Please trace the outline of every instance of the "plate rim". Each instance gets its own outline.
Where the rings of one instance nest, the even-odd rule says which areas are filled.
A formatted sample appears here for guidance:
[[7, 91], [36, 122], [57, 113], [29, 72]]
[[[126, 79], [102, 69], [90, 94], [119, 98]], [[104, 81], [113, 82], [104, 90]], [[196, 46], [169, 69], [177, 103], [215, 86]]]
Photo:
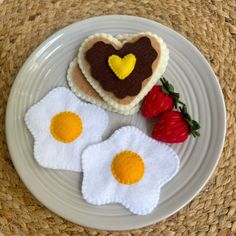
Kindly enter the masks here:
[[201, 186], [189, 197], [187, 201], [170, 213], [163, 217], [158, 220], [154, 220], [150, 219], [148, 224], [144, 223], [137, 223], [132, 227], [128, 227], [120, 229], [113, 229], [109, 227], [96, 228], [90, 225], [92, 224], [82, 224], [82, 226], [103, 230], [119, 231], [136, 229], [160, 222], [164, 219], [166, 219], [177, 212], [191, 202], [199, 193], [206, 185], [216, 168], [221, 156], [224, 147], [224, 143], [226, 135], [227, 124], [226, 109], [223, 93], [219, 82], [212, 68], [209, 63], [203, 55], [194, 44], [193, 44], [182, 35], [174, 30], [156, 21], [141, 17], [129, 15], [119, 15], [115, 14], [113, 15], [104, 15], [92, 17], [85, 19], [77, 21], [71, 24], [56, 31], [37, 46], [23, 63], [20, 68], [16, 76], [10, 91], [7, 103], [6, 111], [5, 116], [5, 127], [6, 139], [9, 153], [13, 164], [15, 168], [18, 175], [23, 183], [32, 195], [44, 206], [57, 215], [78, 225], [79, 223], [72, 219], [73, 218], [63, 216], [60, 212], [52, 208], [47, 204], [39, 199], [37, 195], [28, 182], [24, 178], [20, 171], [18, 171], [19, 166], [18, 165], [14, 158], [12, 158], [13, 154], [13, 144], [11, 143], [10, 126], [10, 119], [8, 118], [10, 115], [10, 106], [13, 100], [13, 91], [17, 88], [16, 85], [17, 78], [19, 77], [26, 66], [39, 50], [46, 44], [54, 38], [58, 36], [78, 24], [89, 23], [87, 22], [102, 19], [117, 18], [117, 20], [122, 19], [138, 21], [142, 21], [147, 23], [156, 24], [164, 29], [168, 31], [172, 31], [176, 34], [183, 40], [187, 43], [190, 44], [193, 49], [201, 58], [206, 67], [208, 68], [214, 78], [216, 85], [217, 90], [217, 94], [220, 98], [222, 109], [223, 114], [224, 122], [222, 122], [222, 138], [220, 144], [218, 148], [219, 149], [217, 159], [209, 172], [208, 171], [207, 178], [200, 184]]

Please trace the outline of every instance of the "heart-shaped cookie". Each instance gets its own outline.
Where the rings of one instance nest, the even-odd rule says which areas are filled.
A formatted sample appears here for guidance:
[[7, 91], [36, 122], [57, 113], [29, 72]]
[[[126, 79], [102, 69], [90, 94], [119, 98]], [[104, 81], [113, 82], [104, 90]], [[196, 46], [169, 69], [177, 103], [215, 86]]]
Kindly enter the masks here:
[[[121, 42], [111, 35], [107, 34], [99, 34], [93, 35], [86, 39], [80, 48], [78, 56], [78, 62], [83, 73], [88, 81], [104, 100], [113, 107], [124, 111], [130, 109], [140, 102], [142, 99], [149, 91], [165, 71], [169, 57], [169, 51], [162, 39], [156, 35], [151, 33], [139, 33], [133, 35], [123, 42]], [[112, 56], [119, 56], [121, 59], [130, 54], [134, 55], [135, 59], [135, 63], [130, 63], [129, 68], [124, 68], [120, 71], [119, 67], [114, 70], [114, 67], [109, 66], [109, 59]], [[117, 72], [123, 75], [119, 76], [126, 79], [120, 79]]]
[[68, 84], [72, 91], [80, 98], [86, 101], [99, 106], [107, 110], [125, 115], [131, 115], [139, 111], [140, 105], [141, 104], [137, 104], [136, 106], [129, 110], [121, 111], [118, 109], [116, 109], [111, 106], [105, 102], [101, 96], [97, 93], [86, 79], [80, 69], [78, 64], [77, 63], [77, 58], [74, 58], [71, 62], [68, 69], [67, 74], [67, 78]]

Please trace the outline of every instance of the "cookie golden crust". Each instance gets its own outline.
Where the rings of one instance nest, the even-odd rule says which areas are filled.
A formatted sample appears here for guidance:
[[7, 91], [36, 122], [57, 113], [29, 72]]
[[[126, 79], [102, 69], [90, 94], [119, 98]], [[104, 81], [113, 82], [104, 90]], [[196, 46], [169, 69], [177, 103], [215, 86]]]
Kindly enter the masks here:
[[[149, 91], [157, 81], [164, 73], [168, 63], [169, 55], [169, 51], [166, 45], [163, 40], [156, 35], [151, 33], [140, 33], [132, 35], [129, 35], [129, 38], [121, 42], [116, 38], [111, 35], [102, 33], [93, 35], [86, 39], [80, 48], [78, 56], [78, 63], [80, 66], [81, 70], [89, 82], [92, 86], [105, 101], [111, 106], [122, 111], [126, 111], [132, 108], [139, 103], [142, 99]], [[145, 74], [146, 78], [139, 79], [135, 79], [139, 76], [132, 77], [133, 72], [126, 79], [122, 80], [115, 78], [105, 78], [108, 80], [103, 83], [98, 79], [93, 77], [91, 62], [89, 63], [86, 56], [88, 51], [97, 43], [101, 43], [110, 47], [111, 46], [117, 51], [121, 50], [126, 47], [126, 45], [134, 44], [140, 41], [141, 40], [144, 45], [151, 52], [151, 60], [149, 57], [149, 72]], [[137, 59], [137, 63], [139, 74], [142, 73], [144, 66], [144, 63], [139, 64]], [[122, 89], [122, 85], [117, 85], [118, 83], [121, 84], [123, 82], [125, 89]], [[122, 56], [128, 51], [124, 49]], [[141, 56], [141, 52], [145, 55], [145, 51], [140, 51]], [[115, 92], [119, 86], [119, 92]], [[143, 68], [139, 68], [141, 64]], [[130, 94], [126, 96], [126, 94]]]

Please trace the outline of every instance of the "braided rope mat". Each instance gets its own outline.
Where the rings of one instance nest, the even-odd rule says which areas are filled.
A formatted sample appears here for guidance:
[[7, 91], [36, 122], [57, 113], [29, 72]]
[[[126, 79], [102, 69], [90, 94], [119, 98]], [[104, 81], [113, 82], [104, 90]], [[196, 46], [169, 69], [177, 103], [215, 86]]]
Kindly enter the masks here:
[[[50, 1], [30, 0], [5, 0], [0, 6], [0, 231], [6, 235], [126, 235], [165, 235], [169, 236], [180, 235], [217, 235], [221, 236], [236, 235], [236, 148], [235, 144], [236, 132], [235, 112], [236, 98], [236, 79], [235, 75], [236, 55], [236, 45], [235, 41], [236, 31], [236, 5], [235, 1], [219, 0], [177, 0], [144, 0], [140, 1], [124, 0], [111, 1], [107, 0]], [[126, 232], [116, 232], [98, 231], [73, 224], [55, 215], [39, 203], [29, 192], [19, 178], [11, 162], [6, 143], [4, 129], [5, 109], [11, 86], [21, 66], [34, 49], [50, 35], [57, 30], [73, 22], [93, 16], [105, 14], [127, 14], [141, 16], [158, 21], [178, 31], [196, 45], [211, 64], [220, 81], [221, 86], [224, 93], [228, 115], [227, 121], [228, 125], [227, 136], [223, 153], [217, 169], [205, 188], [201, 192], [190, 204], [173, 216], [162, 222], [145, 228]]]

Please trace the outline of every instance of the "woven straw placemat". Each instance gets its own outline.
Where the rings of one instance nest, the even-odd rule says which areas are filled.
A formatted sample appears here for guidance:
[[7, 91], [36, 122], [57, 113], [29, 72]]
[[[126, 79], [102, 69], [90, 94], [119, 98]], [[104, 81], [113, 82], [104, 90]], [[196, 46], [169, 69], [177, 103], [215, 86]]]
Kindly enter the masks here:
[[[236, 48], [235, 38], [236, 34], [236, 1], [218, 0], [193, 0], [189, 1], [173, 0], [144, 0], [140, 1], [122, 0], [84, 0], [74, 1], [6, 0], [0, 6], [0, 231], [6, 235], [126, 235], [166, 235], [170, 236], [179, 235], [217, 235], [221, 236], [236, 235], [236, 157], [235, 152], [236, 124], [235, 120], [236, 88], [235, 66]], [[7, 147], [4, 130], [5, 109], [10, 90], [18, 71], [26, 59], [39, 44], [57, 30], [76, 21], [98, 15], [106, 14], [125, 14], [141, 16], [158, 21], [178, 31], [197, 46], [211, 64], [220, 82], [224, 94], [228, 115], [227, 121], [228, 127], [224, 150], [217, 168], [207, 185], [193, 201], [175, 215], [160, 223], [143, 228], [127, 232], [114, 232], [100, 231], [79, 226], [64, 220], [48, 210], [37, 201], [26, 188], [19, 178], [12, 164]]]

